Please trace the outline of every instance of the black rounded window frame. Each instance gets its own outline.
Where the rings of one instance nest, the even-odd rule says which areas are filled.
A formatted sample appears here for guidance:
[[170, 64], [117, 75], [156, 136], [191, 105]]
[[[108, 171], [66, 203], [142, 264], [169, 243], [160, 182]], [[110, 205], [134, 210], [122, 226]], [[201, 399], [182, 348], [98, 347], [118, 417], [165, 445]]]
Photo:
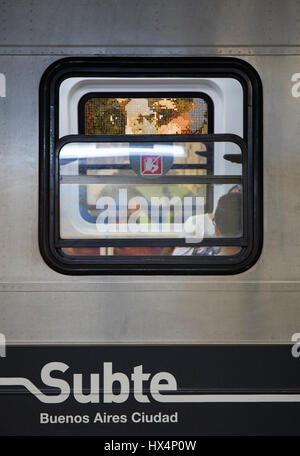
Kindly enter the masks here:
[[[43, 75], [40, 86], [40, 170], [39, 193], [39, 244], [41, 253], [47, 264], [57, 272], [70, 275], [113, 274], [235, 274], [249, 269], [257, 260], [261, 252], [263, 239], [263, 194], [262, 115], [262, 87], [260, 78], [254, 68], [242, 60], [232, 58], [92, 58], [66, 58], [53, 63]], [[153, 77], [181, 77], [190, 78], [221, 77], [236, 78], [241, 84], [243, 89], [244, 123], [244, 141], [247, 149], [246, 184], [244, 191], [244, 200], [247, 216], [247, 244], [243, 246], [240, 252], [233, 256], [225, 256], [205, 257], [201, 256], [183, 257], [162, 256], [116, 257], [73, 257], [64, 254], [57, 238], [57, 229], [58, 219], [57, 215], [58, 197], [57, 166], [57, 150], [64, 141], [70, 141], [70, 136], [59, 140], [58, 131], [59, 87], [63, 80], [72, 77], [102, 77]], [[238, 143], [240, 139], [234, 135], [201, 135], [221, 140], [229, 137]], [[90, 135], [85, 138], [97, 139], [95, 135]], [[80, 136], [72, 136], [73, 140]], [[182, 141], [184, 135], [180, 135]]]

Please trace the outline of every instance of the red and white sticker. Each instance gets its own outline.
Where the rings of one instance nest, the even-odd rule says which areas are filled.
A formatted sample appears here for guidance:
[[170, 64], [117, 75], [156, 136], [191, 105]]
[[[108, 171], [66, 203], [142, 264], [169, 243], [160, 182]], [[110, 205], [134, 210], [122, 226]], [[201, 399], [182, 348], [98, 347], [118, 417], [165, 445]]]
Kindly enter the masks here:
[[141, 158], [141, 174], [144, 175], [162, 175], [162, 157], [159, 155], [142, 155]]

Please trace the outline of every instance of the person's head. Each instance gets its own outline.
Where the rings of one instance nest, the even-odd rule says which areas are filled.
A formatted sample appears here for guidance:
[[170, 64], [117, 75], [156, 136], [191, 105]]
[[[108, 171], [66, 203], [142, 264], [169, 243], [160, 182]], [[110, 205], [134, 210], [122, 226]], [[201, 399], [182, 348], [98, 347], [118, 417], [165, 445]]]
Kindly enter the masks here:
[[241, 185], [238, 184], [234, 186], [227, 192], [230, 193], [241, 193]]
[[241, 193], [237, 192], [234, 192], [223, 195], [219, 200], [215, 213], [214, 217], [215, 229], [217, 236], [232, 237], [237, 237], [241, 235], [242, 229], [241, 197]]

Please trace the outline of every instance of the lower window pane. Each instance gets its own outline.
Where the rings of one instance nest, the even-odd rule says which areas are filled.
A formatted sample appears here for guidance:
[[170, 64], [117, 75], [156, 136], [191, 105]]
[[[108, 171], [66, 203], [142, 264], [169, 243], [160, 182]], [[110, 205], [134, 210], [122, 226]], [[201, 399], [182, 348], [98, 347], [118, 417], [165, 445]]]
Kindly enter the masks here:
[[[213, 185], [215, 211], [211, 213], [206, 212], [206, 197], [210, 184], [184, 184], [180, 185], [172, 184], [161, 185], [151, 184], [132, 185], [92, 184], [83, 185], [75, 184], [60, 184], [60, 235], [62, 239], [79, 239], [88, 240], [92, 239], [115, 240], [123, 239], [126, 246], [126, 240], [145, 239], [155, 246], [155, 240], [164, 241], [164, 246], [176, 246], [176, 239], [191, 238], [191, 243], [198, 243], [204, 238], [223, 237], [238, 238], [242, 236], [242, 194], [240, 185], [225, 184]], [[87, 220], [86, 206], [81, 203], [81, 197], [87, 193], [94, 196], [94, 209], [90, 211]], [[144, 241], [141, 246], [147, 246]]]
[[237, 246], [213, 246], [209, 247], [143, 247], [110, 247], [84, 248], [80, 247], [74, 248], [63, 248], [62, 250], [65, 255], [72, 256], [87, 256], [91, 257], [108, 256], [183, 256], [200, 256], [204, 257], [215, 256], [230, 256], [238, 254], [241, 250], [241, 247]]

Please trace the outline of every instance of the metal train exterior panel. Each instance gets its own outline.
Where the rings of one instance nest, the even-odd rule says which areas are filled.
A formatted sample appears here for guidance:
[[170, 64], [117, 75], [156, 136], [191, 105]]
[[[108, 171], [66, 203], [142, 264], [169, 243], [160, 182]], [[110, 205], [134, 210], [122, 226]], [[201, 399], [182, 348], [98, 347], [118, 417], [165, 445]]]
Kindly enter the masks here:
[[[300, 90], [297, 85], [300, 78], [300, 4], [297, 0], [240, 1], [236, 0], [212, 1], [122, 1], [55, 0], [48, 2], [18, 0], [11, 2], [0, 1], [0, 221], [1, 225], [0, 248], [0, 332], [4, 334], [8, 345], [119, 344], [149, 345], [254, 344], [290, 344], [293, 334], [300, 332], [300, 276], [299, 235], [300, 217], [299, 194], [300, 162], [299, 143], [300, 119]], [[263, 85], [263, 134], [264, 166], [263, 179], [264, 237], [262, 254], [249, 270], [236, 275], [96, 275], [76, 276], [60, 274], [49, 267], [40, 254], [38, 241], [39, 171], [39, 84], [45, 70], [57, 60], [69, 57], [120, 57], [124, 58], [233, 57], [245, 61], [257, 71]]]

